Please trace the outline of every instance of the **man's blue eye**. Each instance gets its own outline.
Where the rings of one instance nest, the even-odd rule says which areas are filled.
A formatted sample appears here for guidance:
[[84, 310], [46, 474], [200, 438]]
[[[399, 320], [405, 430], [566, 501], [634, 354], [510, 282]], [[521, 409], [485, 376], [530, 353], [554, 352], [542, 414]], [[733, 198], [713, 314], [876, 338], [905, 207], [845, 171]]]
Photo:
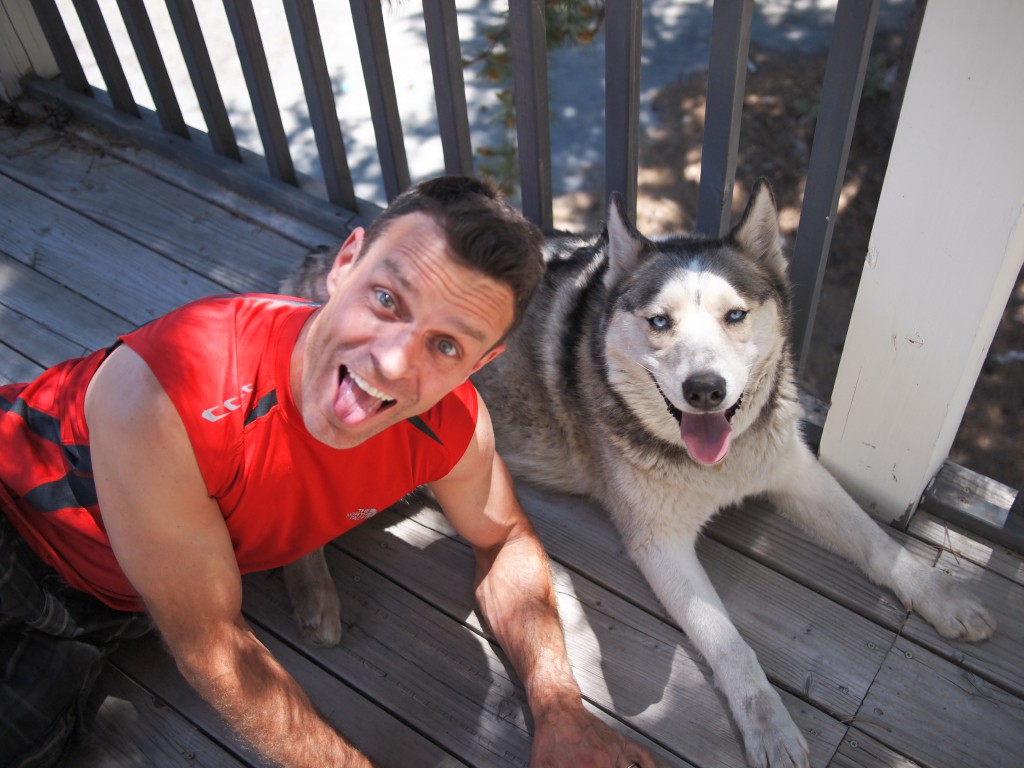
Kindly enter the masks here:
[[734, 309], [726, 314], [726, 322], [732, 324], [738, 323], [744, 320], [748, 314], [748, 310], [738, 309]]
[[443, 355], [447, 357], [453, 357], [457, 355], [458, 349], [456, 345], [450, 340], [445, 339], [438, 342], [438, 348]]
[[377, 299], [381, 306], [387, 309], [393, 309], [395, 305], [394, 299], [387, 290], [377, 288], [376, 293]]
[[662, 331], [668, 329], [670, 325], [670, 319], [665, 315], [656, 315], [649, 318], [648, 322], [651, 328], [658, 331]]

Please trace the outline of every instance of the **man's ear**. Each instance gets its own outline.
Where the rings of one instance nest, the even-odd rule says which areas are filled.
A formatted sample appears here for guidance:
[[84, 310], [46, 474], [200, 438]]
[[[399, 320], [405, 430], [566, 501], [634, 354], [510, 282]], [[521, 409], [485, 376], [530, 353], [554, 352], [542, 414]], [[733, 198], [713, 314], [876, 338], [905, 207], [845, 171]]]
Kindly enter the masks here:
[[471, 375], [481, 369], [483, 366], [497, 358], [506, 348], [506, 344], [498, 344], [486, 353], [476, 365], [471, 372]]
[[359, 254], [366, 231], [361, 227], [357, 227], [352, 231], [339, 250], [332, 266], [327, 275], [326, 284], [328, 295], [332, 296], [342, 275], [355, 261]]

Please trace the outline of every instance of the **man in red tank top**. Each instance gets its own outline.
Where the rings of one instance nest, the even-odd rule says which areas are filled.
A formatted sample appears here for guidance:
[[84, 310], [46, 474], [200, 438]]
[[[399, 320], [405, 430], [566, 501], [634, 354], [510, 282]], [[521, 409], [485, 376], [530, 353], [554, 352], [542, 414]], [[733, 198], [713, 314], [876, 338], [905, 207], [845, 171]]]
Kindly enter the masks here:
[[[241, 613], [242, 573], [289, 563], [288, 578], [313, 603], [296, 606], [322, 640], [338, 641], [337, 595], [323, 595], [322, 544], [426, 482], [455, 529], [472, 544], [477, 560], [476, 594], [483, 614], [523, 682], [535, 720], [534, 765], [652, 766], [649, 755], [586, 712], [568, 661], [545, 554], [514, 494], [509, 474], [494, 449], [490, 419], [467, 378], [502, 351], [501, 341], [525, 310], [541, 274], [540, 235], [489, 186], [469, 178], [447, 177], [415, 186], [394, 201], [367, 233], [357, 228], [341, 248], [327, 279], [328, 300], [321, 308], [273, 296], [213, 297], [185, 307], [123, 338], [112, 348], [56, 367], [31, 384], [0, 387], [0, 630], [0, 651], [15, 649], [27, 662], [0, 681], [0, 735], [13, 764], [47, 764], [59, 758], [107, 647], [156, 625], [187, 681], [264, 757], [279, 764], [367, 766], [371, 763], [318, 716], [305, 694], [249, 629]], [[79, 671], [82, 687], [68, 692], [67, 670]], [[374, 470], [388, 456], [387, 473]]]

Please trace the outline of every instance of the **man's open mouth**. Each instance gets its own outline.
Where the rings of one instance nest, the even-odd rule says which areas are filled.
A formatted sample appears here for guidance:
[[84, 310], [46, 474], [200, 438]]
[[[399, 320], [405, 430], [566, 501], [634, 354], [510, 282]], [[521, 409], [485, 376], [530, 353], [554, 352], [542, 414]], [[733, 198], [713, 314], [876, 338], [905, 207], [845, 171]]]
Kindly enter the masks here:
[[385, 393], [379, 390], [374, 387], [353, 371], [349, 370], [344, 366], [341, 366], [339, 374], [342, 379], [346, 372], [361, 390], [382, 402], [382, 407], [386, 407], [395, 403], [395, 399], [390, 397]]
[[397, 401], [387, 394], [379, 390], [353, 371], [344, 366], [340, 366], [338, 376], [339, 386], [334, 408], [336, 416], [345, 424], [355, 425], [394, 405]]
[[652, 379], [661, 395], [669, 413], [680, 425], [680, 436], [690, 455], [697, 462], [708, 465], [720, 463], [728, 453], [731, 443], [731, 420], [742, 405], [742, 394], [732, 406], [724, 410], [705, 413], [690, 413], [681, 411], [665, 395], [657, 381], [652, 374]]

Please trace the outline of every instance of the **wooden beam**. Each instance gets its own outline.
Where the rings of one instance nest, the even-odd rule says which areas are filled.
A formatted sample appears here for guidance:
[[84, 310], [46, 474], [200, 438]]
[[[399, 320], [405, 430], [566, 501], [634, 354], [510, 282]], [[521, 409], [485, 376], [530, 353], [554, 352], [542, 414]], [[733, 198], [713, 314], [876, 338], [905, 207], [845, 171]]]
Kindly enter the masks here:
[[145, 6], [132, 0], [117, 0], [129, 36], [154, 103], [159, 120], [165, 130], [188, 140], [188, 130], [177, 100], [172, 83], [162, 56], [152, 24]]
[[606, 131], [605, 154], [606, 179], [605, 183], [606, 197], [617, 190], [623, 197], [630, 220], [636, 221], [638, 175], [640, 64], [642, 17], [642, 0], [620, 0], [606, 5], [605, 33]]
[[732, 199], [748, 58], [754, 0], [718, 0], [713, 7], [712, 32], [706, 109], [696, 227], [697, 232], [719, 238], [727, 231], [731, 222]]
[[107, 89], [111, 102], [116, 109], [134, 117], [139, 117], [140, 113], [109, 31], [104, 17], [97, 0], [72, 0], [75, 9]]
[[392, 70], [389, 55], [380, 0], [351, 0], [351, 7], [370, 108], [386, 195], [389, 202], [410, 185], [410, 176]]
[[322, 40], [312, 0], [286, 0], [284, 6], [308, 108], [328, 197], [333, 203], [354, 210], [358, 207], [340, 125], [338, 118], [330, 75], [327, 68]]
[[59, 69], [44, 32], [34, 12], [30, 0], [0, 0], [0, 97], [10, 102], [21, 95], [20, 78], [33, 73], [49, 78], [59, 74]]
[[[92, 92], [77, 54], [54, 0], [30, 0], [44, 36], [66, 86], [74, 91], [92, 97]], [[52, 71], [40, 71], [37, 67], [35, 75], [42, 78], [52, 77]]]
[[462, 67], [462, 59], [454, 0], [424, 0], [423, 7], [425, 24], [446, 173], [471, 175], [473, 171], [473, 161], [466, 95]]
[[240, 161], [241, 157], [232, 126], [217, 82], [216, 75], [192, 0], [166, 0], [169, 17], [174, 28], [207, 129], [211, 144], [215, 152], [229, 158]]
[[837, 211], [879, 7], [879, 0], [840, 0], [835, 17], [835, 31], [826, 66], [799, 224], [790, 269], [794, 290], [793, 297], [794, 311], [793, 336], [799, 371], [806, 360]]
[[540, 0], [520, 0], [509, 4], [509, 23], [511, 38], [513, 81], [523, 213], [544, 231], [550, 231], [553, 225], [551, 171], [551, 156], [548, 93], [548, 81], [544, 2]]
[[290, 153], [287, 135], [284, 129], [265, 51], [251, 0], [224, 0], [225, 9], [252, 104], [254, 115], [261, 138], [267, 163], [271, 176], [286, 183], [297, 186], [298, 181]]
[[1018, 136], [1024, 113], [1018, 85], [1024, 78], [1024, 58], [1018, 52], [1016, 31], [1024, 27], [1024, 5], [1016, 0], [993, 0], [981, 14], [968, 3], [931, 2], [925, 15], [842, 358], [821, 443], [821, 458], [839, 480], [877, 516], [890, 521], [910, 514], [917, 506], [924, 489], [946, 459], [1000, 318], [1024, 260], [1024, 146]]

